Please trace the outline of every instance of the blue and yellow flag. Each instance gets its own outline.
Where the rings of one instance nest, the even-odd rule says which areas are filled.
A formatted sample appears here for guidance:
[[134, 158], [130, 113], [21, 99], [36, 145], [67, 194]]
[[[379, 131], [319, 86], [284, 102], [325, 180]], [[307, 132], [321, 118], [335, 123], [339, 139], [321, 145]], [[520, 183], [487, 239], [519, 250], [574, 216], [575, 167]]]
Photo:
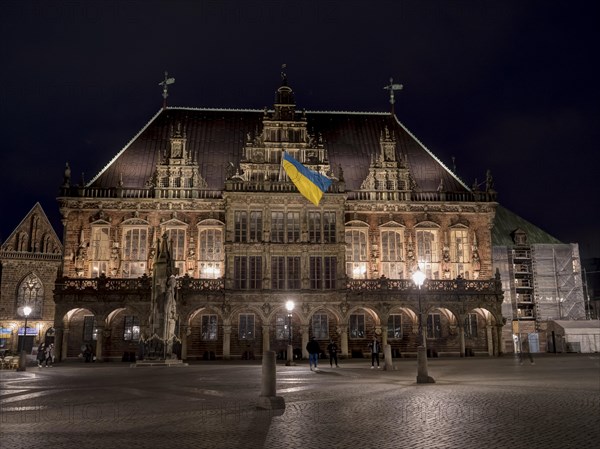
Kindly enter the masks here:
[[309, 169], [295, 159], [286, 152], [283, 152], [282, 163], [283, 167], [291, 181], [293, 182], [301, 194], [317, 207], [323, 194], [329, 187], [332, 183], [331, 179], [315, 171]]

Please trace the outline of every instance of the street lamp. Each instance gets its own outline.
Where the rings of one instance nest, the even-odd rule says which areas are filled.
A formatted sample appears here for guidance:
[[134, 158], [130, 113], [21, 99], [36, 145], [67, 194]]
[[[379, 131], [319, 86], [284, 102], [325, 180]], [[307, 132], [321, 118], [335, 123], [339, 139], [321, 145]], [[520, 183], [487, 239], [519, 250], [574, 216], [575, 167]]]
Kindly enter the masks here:
[[287, 319], [288, 317], [288, 338], [287, 357], [286, 366], [293, 366], [293, 356], [292, 333], [292, 329], [291, 331], [292, 323], [292, 312], [295, 306], [294, 302], [291, 300], [286, 301], [286, 308], [288, 312]]
[[427, 356], [425, 342], [425, 336], [423, 331], [422, 320], [421, 289], [426, 277], [424, 273], [420, 269], [417, 265], [417, 269], [412, 276], [413, 281], [418, 288], [418, 336], [419, 342], [417, 350], [417, 360], [418, 364], [417, 383], [435, 383], [434, 379], [428, 375]]
[[31, 307], [25, 306], [22, 311], [25, 317], [24, 328], [24, 334], [21, 343], [19, 362], [19, 365], [17, 371], [26, 371], [26, 363], [25, 344], [25, 340], [27, 336], [27, 323], [28, 317], [32, 311]]

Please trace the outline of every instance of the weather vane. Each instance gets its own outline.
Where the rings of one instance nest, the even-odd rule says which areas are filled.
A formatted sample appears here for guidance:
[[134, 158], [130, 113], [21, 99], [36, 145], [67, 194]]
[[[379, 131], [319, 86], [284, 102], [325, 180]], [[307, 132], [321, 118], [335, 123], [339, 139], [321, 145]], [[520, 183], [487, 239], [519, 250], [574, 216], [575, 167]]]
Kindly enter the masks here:
[[168, 96], [168, 87], [169, 85], [174, 83], [175, 82], [175, 78], [170, 78], [168, 77], [168, 73], [166, 70], [164, 73], [164, 80], [158, 84], [163, 87], [163, 94], [162, 92], [163, 100], [163, 109], [167, 108], [166, 107], [166, 100]]
[[286, 72], [287, 64], [283, 63], [281, 67], [281, 72], [282, 84], [286, 84], [287, 82], [287, 76]]
[[394, 84], [393, 82], [393, 78], [390, 78], [390, 84], [384, 87], [385, 90], [389, 90], [390, 94], [390, 99], [389, 101], [391, 105], [391, 113], [394, 114], [394, 106], [395, 100], [394, 95], [394, 91], [398, 91], [403, 89], [403, 85], [401, 84]]

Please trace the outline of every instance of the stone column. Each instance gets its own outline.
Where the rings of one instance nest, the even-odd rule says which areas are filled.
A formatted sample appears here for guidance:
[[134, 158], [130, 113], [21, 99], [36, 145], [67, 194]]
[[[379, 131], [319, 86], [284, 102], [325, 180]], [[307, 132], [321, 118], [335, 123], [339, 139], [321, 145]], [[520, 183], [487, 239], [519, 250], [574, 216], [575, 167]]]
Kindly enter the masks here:
[[62, 359], [62, 347], [63, 329], [61, 328], [55, 327], [55, 336], [54, 340], [55, 348], [55, 356], [57, 361], [61, 361]]
[[188, 337], [188, 330], [190, 328], [186, 325], [182, 325], [180, 330], [181, 334], [181, 360], [187, 360]]
[[267, 324], [262, 326], [262, 332], [263, 352], [271, 351], [270, 350], [270, 326], [271, 325]]
[[96, 327], [97, 331], [97, 335], [96, 346], [95, 351], [96, 361], [101, 362], [103, 361], [103, 354], [104, 334], [105, 328], [102, 326], [98, 326]]
[[465, 337], [464, 327], [462, 326], [458, 326], [460, 346], [460, 357], [464, 357], [466, 356]]
[[[60, 356], [61, 360], [66, 360], [67, 356], [68, 344], [69, 331], [70, 331], [68, 327], [65, 327], [63, 330], [62, 341], [62, 345], [61, 352]], [[57, 340], [56, 336], [55, 338], [55, 342]]]
[[501, 325], [496, 325], [497, 337], [497, 345], [498, 349], [497, 352], [497, 356], [502, 356], [504, 352], [504, 343], [502, 338], [503, 330], [503, 326]]
[[387, 325], [383, 326], [376, 327], [376, 329], [379, 328], [381, 333], [381, 337], [382, 347], [386, 348], [385, 347], [388, 343], [388, 338]]
[[223, 359], [228, 361], [231, 357], [230, 353], [231, 339], [231, 325], [224, 325], [223, 328]]
[[307, 325], [301, 325], [300, 328], [301, 328], [302, 344], [302, 353], [303, 359], [308, 359], [309, 355], [307, 350], [306, 349], [309, 339], [309, 326]]
[[348, 358], [349, 356], [348, 341], [348, 325], [341, 325], [339, 326], [340, 332], [340, 344], [341, 354], [340, 354], [342, 358]]
[[493, 337], [492, 326], [487, 324], [486, 328], [486, 332], [488, 351], [488, 353], [491, 357], [494, 353], [494, 346]]

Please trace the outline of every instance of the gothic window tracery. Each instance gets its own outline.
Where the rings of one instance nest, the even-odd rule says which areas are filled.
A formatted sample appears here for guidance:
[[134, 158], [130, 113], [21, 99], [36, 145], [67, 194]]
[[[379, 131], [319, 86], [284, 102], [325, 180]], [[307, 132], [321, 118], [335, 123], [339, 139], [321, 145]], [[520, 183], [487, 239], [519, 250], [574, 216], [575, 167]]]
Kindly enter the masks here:
[[38, 276], [33, 273], [31, 273], [25, 277], [18, 286], [16, 308], [17, 311], [21, 310], [24, 306], [29, 306], [32, 310], [28, 318], [40, 318], [42, 315], [44, 288], [42, 283]]

